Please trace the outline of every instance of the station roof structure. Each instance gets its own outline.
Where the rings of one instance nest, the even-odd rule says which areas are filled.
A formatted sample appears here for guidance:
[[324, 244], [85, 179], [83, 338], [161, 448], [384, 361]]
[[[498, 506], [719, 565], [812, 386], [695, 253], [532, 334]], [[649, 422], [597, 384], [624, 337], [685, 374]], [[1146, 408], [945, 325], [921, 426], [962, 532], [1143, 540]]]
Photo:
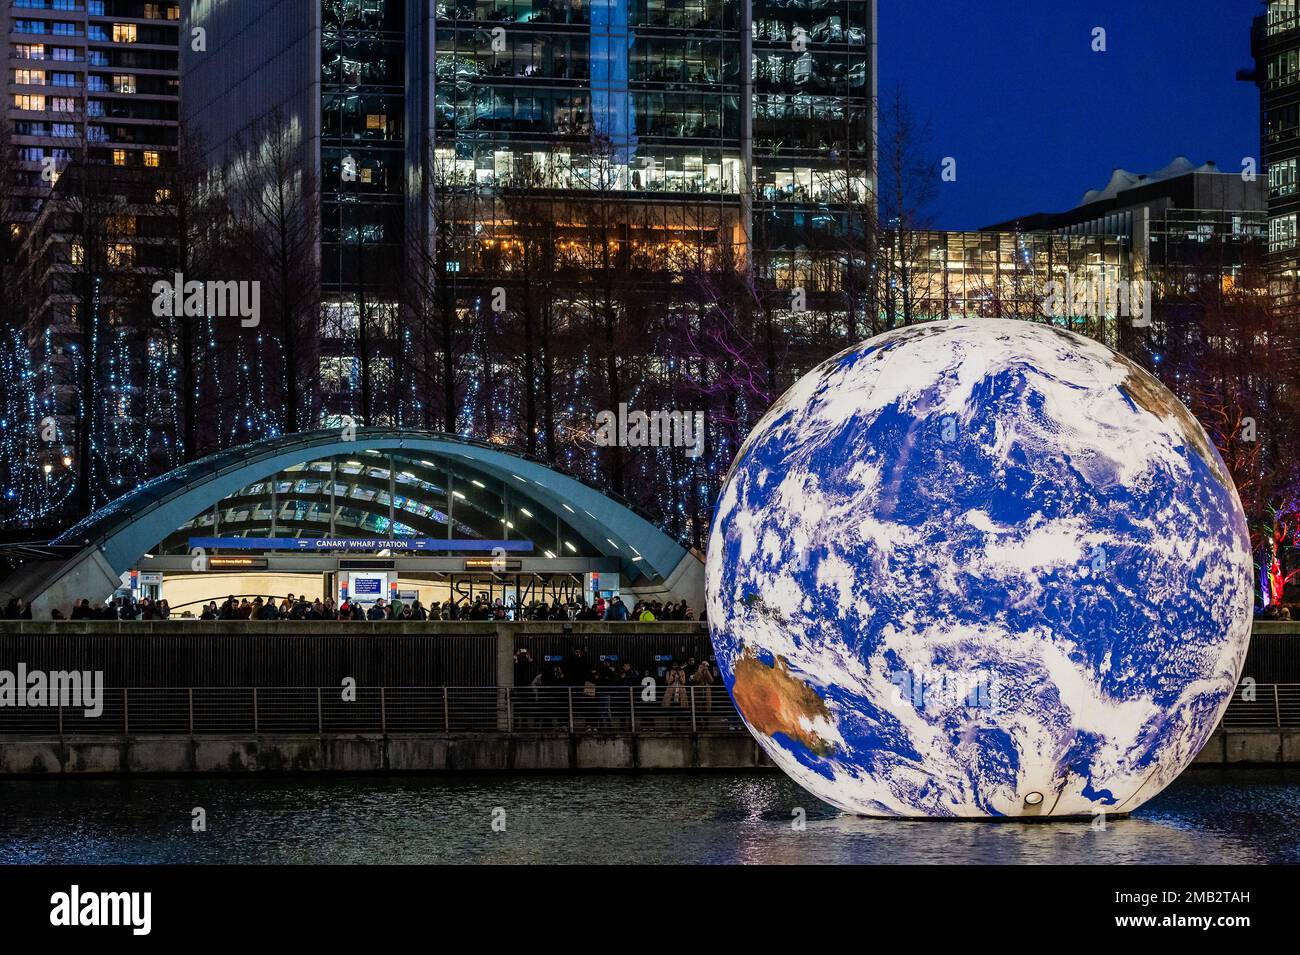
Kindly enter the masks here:
[[247, 548], [283, 549], [289, 537], [327, 550], [329, 540], [390, 539], [396, 554], [407, 545], [437, 548], [442, 540], [452, 552], [504, 546], [508, 551], [538, 557], [615, 557], [626, 580], [666, 580], [690, 553], [682, 543], [626, 503], [539, 462], [487, 443], [431, 432], [377, 428], [333, 429], [265, 439], [222, 451], [155, 478], [114, 501], [60, 535], [52, 545], [93, 549], [112, 573], [125, 573], [148, 553], [188, 554], [192, 540], [204, 539]]

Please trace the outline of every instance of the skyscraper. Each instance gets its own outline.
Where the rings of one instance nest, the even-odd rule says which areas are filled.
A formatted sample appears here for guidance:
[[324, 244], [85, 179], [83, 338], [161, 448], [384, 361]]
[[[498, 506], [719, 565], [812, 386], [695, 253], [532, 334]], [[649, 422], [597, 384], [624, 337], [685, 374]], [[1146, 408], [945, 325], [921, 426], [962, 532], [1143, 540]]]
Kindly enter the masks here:
[[1252, 48], [1256, 63], [1254, 78], [1261, 92], [1262, 163], [1268, 178], [1268, 247], [1279, 305], [1295, 306], [1295, 284], [1300, 271], [1300, 191], [1297, 187], [1300, 164], [1300, 4], [1295, 0], [1267, 0], [1265, 13], [1254, 20], [1252, 35]]

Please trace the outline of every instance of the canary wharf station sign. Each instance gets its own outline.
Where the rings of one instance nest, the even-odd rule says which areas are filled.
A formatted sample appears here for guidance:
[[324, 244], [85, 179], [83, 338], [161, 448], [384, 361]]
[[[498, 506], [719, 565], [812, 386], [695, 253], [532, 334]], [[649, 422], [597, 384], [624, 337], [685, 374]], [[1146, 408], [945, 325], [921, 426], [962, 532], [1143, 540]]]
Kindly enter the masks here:
[[337, 537], [315, 538], [280, 537], [190, 537], [189, 544], [190, 551], [237, 550], [320, 552], [338, 551], [368, 553], [387, 551], [395, 553], [436, 553], [493, 552], [499, 549], [508, 552], [532, 552], [534, 548], [532, 541], [512, 540], [474, 540], [412, 537], [408, 538], [343, 538]]

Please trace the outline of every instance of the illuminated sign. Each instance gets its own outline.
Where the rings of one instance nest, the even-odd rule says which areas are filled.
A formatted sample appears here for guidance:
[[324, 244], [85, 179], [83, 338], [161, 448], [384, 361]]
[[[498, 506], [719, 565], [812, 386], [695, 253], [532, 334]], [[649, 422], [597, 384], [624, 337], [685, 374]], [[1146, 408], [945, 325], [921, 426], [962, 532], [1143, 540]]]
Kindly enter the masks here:
[[406, 553], [431, 552], [491, 552], [497, 550], [530, 552], [535, 548], [531, 541], [472, 540], [416, 537], [404, 538], [376, 538], [356, 539], [335, 537], [329, 538], [259, 537], [190, 537], [189, 550], [200, 548], [206, 551], [219, 550], [338, 551], [378, 552], [387, 551]]
[[268, 569], [268, 558], [211, 556], [207, 558], [207, 565], [210, 570]]
[[467, 558], [464, 562], [464, 570], [489, 570], [497, 572], [518, 571], [522, 569], [522, 561], [502, 558]]

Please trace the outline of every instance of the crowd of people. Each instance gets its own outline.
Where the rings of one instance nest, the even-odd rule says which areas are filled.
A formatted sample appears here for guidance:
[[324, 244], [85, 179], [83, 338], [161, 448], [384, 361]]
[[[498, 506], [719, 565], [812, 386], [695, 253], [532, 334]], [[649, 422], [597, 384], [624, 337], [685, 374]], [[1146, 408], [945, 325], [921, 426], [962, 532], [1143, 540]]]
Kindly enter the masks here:
[[715, 658], [699, 658], [687, 653], [657, 656], [640, 670], [632, 661], [602, 656], [591, 659], [582, 647], [572, 647], [563, 658], [535, 658], [532, 651], [523, 647], [515, 652], [514, 671], [516, 717], [523, 726], [543, 726], [571, 721], [579, 728], [591, 730], [616, 728], [634, 718], [645, 719], [649, 713], [685, 716], [688, 709], [708, 719], [716, 702], [721, 703], [726, 694]]
[[591, 661], [582, 647], [572, 647], [564, 659], [536, 659], [528, 648], [521, 648], [515, 652], [514, 681], [516, 686], [550, 687], [555, 686], [607, 686], [644, 687], [647, 678], [668, 688], [696, 685], [706, 686], [719, 685], [720, 679], [715, 658], [698, 659], [689, 653], [682, 658], [660, 659], [640, 670], [630, 661], [615, 662], [604, 656]]
[[[482, 621], [608, 621], [612, 622], [693, 621], [696, 616], [686, 602], [637, 601], [630, 611], [620, 596], [607, 601], [603, 596], [590, 603], [583, 600], [534, 601], [521, 608], [480, 594], [471, 602], [446, 601], [425, 606], [418, 597], [407, 601], [397, 599], [366, 602], [344, 600], [336, 604], [333, 599], [290, 594], [283, 598], [271, 596], [237, 597], [232, 595], [223, 601], [209, 601], [197, 615], [201, 620], [333, 620], [356, 621], [432, 621], [455, 620]], [[141, 620], [166, 620], [174, 617], [193, 618], [193, 611], [174, 614], [166, 599], [120, 596], [98, 606], [83, 598], [75, 602], [70, 619]], [[31, 610], [15, 599], [10, 601], [4, 613], [7, 619], [31, 619]], [[64, 619], [56, 609], [54, 619]]]

